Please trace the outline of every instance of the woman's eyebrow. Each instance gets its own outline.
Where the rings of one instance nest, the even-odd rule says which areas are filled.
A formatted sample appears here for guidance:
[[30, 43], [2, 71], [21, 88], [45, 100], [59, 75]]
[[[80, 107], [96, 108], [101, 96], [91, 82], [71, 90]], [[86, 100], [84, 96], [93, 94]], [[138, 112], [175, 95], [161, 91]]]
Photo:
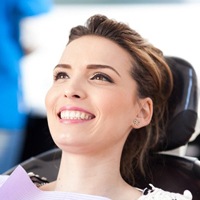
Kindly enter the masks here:
[[[113, 71], [120, 77], [121, 77], [118, 71], [112, 67], [107, 65], [97, 64], [89, 64], [88, 66], [87, 64], [87, 69], [107, 69], [105, 68], [110, 69]], [[72, 67], [68, 64], [57, 64], [54, 69], [59, 68], [71, 69]]]
[[110, 69], [116, 73], [119, 77], [121, 77], [118, 71], [112, 67], [107, 65], [95, 64], [89, 64], [88, 66], [87, 64], [87, 69], [106, 69], [104, 68]]
[[71, 69], [71, 66], [67, 64], [57, 64], [54, 69], [58, 68], [62, 68]]

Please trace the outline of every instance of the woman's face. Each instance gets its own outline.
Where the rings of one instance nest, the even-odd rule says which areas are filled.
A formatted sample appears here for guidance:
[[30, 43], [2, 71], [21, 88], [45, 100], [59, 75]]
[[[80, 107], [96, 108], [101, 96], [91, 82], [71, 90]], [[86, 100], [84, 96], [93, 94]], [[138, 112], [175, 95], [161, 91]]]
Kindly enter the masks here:
[[81, 152], [94, 152], [100, 150], [104, 150], [111, 147], [122, 147], [128, 135], [132, 128], [133, 121], [138, 113], [139, 109], [137, 94], [136, 83], [131, 77], [130, 73], [132, 65], [130, 54], [113, 42], [105, 38], [96, 36], [84, 36], [71, 42], [65, 49], [59, 63], [54, 70], [54, 82], [46, 97], [46, 105], [48, 120], [50, 131], [55, 142], [60, 148], [66, 151]]

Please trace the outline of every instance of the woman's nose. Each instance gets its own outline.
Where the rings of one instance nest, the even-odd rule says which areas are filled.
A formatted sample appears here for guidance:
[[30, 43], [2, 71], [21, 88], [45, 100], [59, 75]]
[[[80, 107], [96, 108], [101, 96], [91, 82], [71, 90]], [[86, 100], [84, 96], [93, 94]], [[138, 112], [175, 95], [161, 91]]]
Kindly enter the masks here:
[[69, 91], [65, 91], [65, 92], [64, 96], [68, 98], [80, 98], [83, 96], [79, 94], [74, 93], [76, 92], [73, 93]]
[[70, 99], [74, 98], [79, 99], [84, 99], [86, 97], [86, 93], [83, 85], [77, 83], [75, 84], [70, 84], [65, 88], [64, 95], [66, 98], [70, 98]]

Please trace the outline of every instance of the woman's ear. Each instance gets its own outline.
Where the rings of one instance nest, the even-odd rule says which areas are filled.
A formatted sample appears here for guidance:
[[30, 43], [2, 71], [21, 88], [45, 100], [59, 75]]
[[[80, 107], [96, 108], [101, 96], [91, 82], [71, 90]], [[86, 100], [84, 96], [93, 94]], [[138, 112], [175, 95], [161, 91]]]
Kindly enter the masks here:
[[146, 126], [150, 123], [153, 113], [153, 103], [151, 99], [152, 98], [146, 97], [148, 98], [140, 99], [139, 102], [139, 110], [138, 114], [137, 114], [135, 119], [134, 119], [132, 124], [133, 128], [137, 129]]

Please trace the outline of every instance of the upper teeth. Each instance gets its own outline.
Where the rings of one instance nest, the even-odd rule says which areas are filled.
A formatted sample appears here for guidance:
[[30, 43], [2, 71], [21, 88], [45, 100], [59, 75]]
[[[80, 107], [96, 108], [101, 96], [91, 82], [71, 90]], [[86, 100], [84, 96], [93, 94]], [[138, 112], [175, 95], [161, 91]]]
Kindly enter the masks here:
[[61, 119], [80, 119], [85, 120], [92, 119], [92, 115], [84, 112], [76, 111], [62, 111], [60, 115]]

